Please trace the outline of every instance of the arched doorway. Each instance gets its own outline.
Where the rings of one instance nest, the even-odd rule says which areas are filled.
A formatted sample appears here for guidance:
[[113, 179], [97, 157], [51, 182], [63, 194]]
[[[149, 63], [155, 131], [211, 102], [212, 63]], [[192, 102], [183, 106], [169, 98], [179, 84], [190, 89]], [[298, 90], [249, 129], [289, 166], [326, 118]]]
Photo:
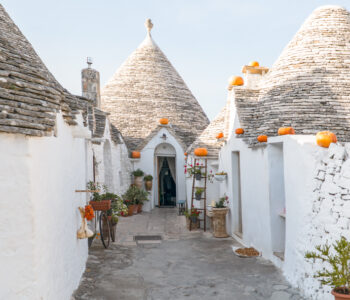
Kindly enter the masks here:
[[111, 146], [109, 141], [107, 139], [104, 143], [103, 152], [104, 172], [104, 183], [108, 188], [108, 190], [112, 192], [114, 191], [113, 182], [113, 172], [112, 163]]
[[159, 207], [163, 207], [176, 206], [177, 188], [176, 163], [176, 152], [174, 147], [170, 144], [166, 143], [162, 143], [156, 147], [155, 151], [155, 155], [157, 178], [157, 195], [158, 203], [156, 203]]

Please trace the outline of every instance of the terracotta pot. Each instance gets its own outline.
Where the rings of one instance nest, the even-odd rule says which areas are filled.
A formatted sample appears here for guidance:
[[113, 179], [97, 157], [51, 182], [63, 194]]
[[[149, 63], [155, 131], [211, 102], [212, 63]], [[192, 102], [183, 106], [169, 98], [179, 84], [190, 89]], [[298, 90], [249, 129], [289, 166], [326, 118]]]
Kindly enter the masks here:
[[153, 182], [151, 181], [145, 181], [145, 187], [147, 191], [151, 191], [152, 189]]
[[141, 189], [142, 187], [143, 181], [143, 177], [141, 176], [136, 176], [138, 177], [134, 177], [134, 185], [139, 188]]
[[230, 208], [212, 208], [213, 216], [212, 220], [213, 224], [213, 233], [214, 237], [221, 238], [228, 237], [228, 235], [226, 231], [226, 215], [229, 209]]
[[134, 204], [136, 205], [132, 205], [134, 206], [134, 210], [133, 213], [134, 215], [138, 213], [138, 204]]
[[334, 288], [331, 293], [332, 293], [332, 294], [335, 298], [335, 300], [339, 300], [350, 299], [350, 295], [338, 293], [337, 293]]
[[128, 208], [128, 216], [132, 216], [134, 211], [134, 205], [129, 205]]
[[89, 203], [92, 207], [94, 211], [105, 211], [111, 208], [111, 200], [103, 200], [99, 201], [90, 201]]
[[136, 212], [141, 213], [142, 211], [143, 204], [138, 204], [138, 211]]

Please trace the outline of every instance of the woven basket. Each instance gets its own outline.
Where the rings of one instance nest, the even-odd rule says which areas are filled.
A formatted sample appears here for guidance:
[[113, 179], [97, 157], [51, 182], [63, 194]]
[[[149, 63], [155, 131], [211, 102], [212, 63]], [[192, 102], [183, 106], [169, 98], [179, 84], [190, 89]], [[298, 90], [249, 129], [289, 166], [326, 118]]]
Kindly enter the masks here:
[[93, 207], [94, 211], [105, 211], [110, 209], [111, 207], [111, 200], [102, 200], [100, 201], [90, 201], [90, 205]]

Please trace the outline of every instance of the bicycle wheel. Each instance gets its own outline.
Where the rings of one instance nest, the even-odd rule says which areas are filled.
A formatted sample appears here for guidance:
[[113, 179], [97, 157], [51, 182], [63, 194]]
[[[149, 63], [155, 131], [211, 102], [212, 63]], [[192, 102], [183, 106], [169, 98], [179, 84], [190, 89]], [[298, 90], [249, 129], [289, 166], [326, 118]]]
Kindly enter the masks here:
[[105, 212], [101, 212], [99, 220], [100, 235], [102, 243], [105, 248], [108, 248], [110, 243], [110, 226], [108, 218], [106, 213]]

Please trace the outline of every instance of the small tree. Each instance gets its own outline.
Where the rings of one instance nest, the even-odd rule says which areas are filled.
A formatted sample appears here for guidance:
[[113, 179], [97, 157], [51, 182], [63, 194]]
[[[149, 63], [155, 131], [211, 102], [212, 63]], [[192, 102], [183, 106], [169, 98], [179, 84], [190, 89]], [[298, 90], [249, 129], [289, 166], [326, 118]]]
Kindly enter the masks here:
[[343, 237], [337, 241], [333, 245], [334, 250], [334, 254], [331, 253], [331, 246], [327, 244], [322, 246], [320, 245], [315, 247], [317, 252], [306, 252], [305, 257], [308, 259], [320, 260], [324, 263], [329, 263], [331, 268], [329, 270], [325, 269], [317, 272], [314, 276], [315, 278], [319, 278], [322, 285], [330, 285], [337, 293], [346, 294], [350, 294], [350, 242]]

